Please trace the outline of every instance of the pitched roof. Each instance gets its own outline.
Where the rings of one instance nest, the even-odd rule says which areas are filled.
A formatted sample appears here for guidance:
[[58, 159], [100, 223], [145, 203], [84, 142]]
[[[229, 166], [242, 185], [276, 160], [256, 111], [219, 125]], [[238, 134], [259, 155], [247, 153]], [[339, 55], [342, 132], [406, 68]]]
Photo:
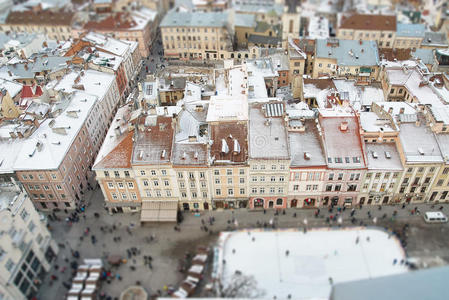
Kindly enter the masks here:
[[72, 12], [64, 11], [53, 12], [49, 10], [42, 10], [38, 12], [33, 12], [31, 9], [26, 11], [11, 11], [8, 16], [5, 23], [8, 24], [24, 24], [29, 25], [33, 24], [40, 25], [63, 26], [70, 26], [75, 13]]
[[22, 91], [21, 96], [22, 100], [24, 98], [33, 98], [41, 96], [44, 93], [39, 85], [35, 86], [24, 85]]
[[[248, 128], [245, 122], [224, 122], [215, 125], [211, 125], [211, 138], [213, 141], [210, 151], [210, 156], [215, 158], [216, 162], [223, 161], [230, 161], [236, 163], [242, 163], [246, 161], [248, 156]], [[238, 145], [237, 147], [235, 141], [237, 141]]]
[[95, 169], [121, 168], [131, 168], [131, 160], [133, 145], [133, 132], [128, 132], [124, 137], [105, 157], [95, 164]]
[[339, 66], [373, 66], [379, 64], [379, 57], [377, 45], [375, 41], [368, 41], [325, 39], [316, 39], [316, 57], [323, 58], [336, 59]]
[[342, 16], [341, 23], [339, 28], [342, 29], [367, 30], [396, 31], [397, 27], [396, 16], [378, 15], [355, 14], [348, 17]]

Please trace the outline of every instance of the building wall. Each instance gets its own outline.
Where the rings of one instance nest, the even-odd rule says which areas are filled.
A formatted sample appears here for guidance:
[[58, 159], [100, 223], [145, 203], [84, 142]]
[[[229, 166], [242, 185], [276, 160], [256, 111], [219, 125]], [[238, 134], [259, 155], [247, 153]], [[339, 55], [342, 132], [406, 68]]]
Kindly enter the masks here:
[[2, 255], [0, 257], [0, 292], [6, 299], [23, 300], [31, 298], [27, 297], [39, 289], [40, 284], [40, 280], [38, 276], [41, 272], [45, 273], [49, 271], [51, 267], [51, 263], [59, 250], [55, 242], [52, 238], [46, 226], [46, 219], [41, 219], [41, 215], [37, 212], [26, 193], [24, 191], [16, 193], [18, 197], [11, 206], [11, 210], [3, 209], [0, 213], [0, 218], [4, 223], [2, 229], [5, 233], [0, 236], [0, 247]]
[[237, 166], [233, 165], [229, 165], [227, 166], [211, 166], [211, 178], [212, 192], [211, 196], [212, 200], [212, 204], [214, 208], [230, 208], [234, 207], [237, 208], [241, 206], [246, 207], [249, 193], [248, 188], [248, 167], [244, 165]]
[[212, 209], [212, 205], [210, 195], [210, 172], [207, 167], [198, 167], [184, 168], [175, 168], [177, 181], [174, 188], [178, 189], [177, 194], [178, 194], [179, 208], [183, 210], [207, 210]]
[[179, 197], [179, 190], [177, 186], [176, 171], [168, 164], [163, 164], [159, 165], [133, 165], [132, 168], [134, 172], [135, 178], [142, 201], [161, 200], [169, 200], [178, 201]]
[[420, 48], [422, 40], [422, 38], [418, 37], [396, 37], [394, 42], [394, 46], [393, 48], [405, 49]]
[[323, 190], [323, 186], [326, 174], [326, 168], [291, 168], [289, 176], [288, 196], [289, 200], [288, 207], [319, 207], [321, 202], [321, 195]]
[[401, 179], [403, 171], [381, 170], [372, 170], [368, 169], [362, 181], [362, 186], [360, 190], [359, 199], [359, 204], [373, 204], [371, 205], [389, 204], [393, 203], [398, 200], [394, 193], [397, 189]]
[[411, 202], [416, 203], [428, 201], [432, 193], [432, 189], [431, 188], [437, 178], [441, 176], [440, 172], [441, 164], [412, 164], [406, 163], [404, 167], [405, 171], [404, 171], [400, 180], [400, 184], [395, 192], [398, 196], [398, 202]]
[[395, 31], [365, 30], [343, 29], [337, 29], [337, 38], [341, 39], [358, 40], [373, 40], [377, 41], [379, 48], [393, 48], [395, 39]]
[[114, 208], [118, 207], [122, 208], [124, 212], [131, 212], [139, 210], [141, 206], [141, 199], [137, 183], [135, 179], [134, 172], [131, 168], [120, 169], [96, 170], [96, 178], [104, 195], [106, 206], [110, 210], [114, 210]]
[[440, 168], [431, 186], [429, 193], [427, 195], [429, 203], [430, 202], [444, 202], [449, 201], [448, 192], [449, 194], [449, 168], [447, 164], [443, 164]]
[[60, 41], [64, 41], [68, 40], [71, 36], [71, 26], [65, 26], [38, 24], [29, 24], [25, 23], [23, 24], [19, 24], [15, 25], [11, 24], [5, 24], [1, 26], [2, 31], [22, 32], [35, 33], [39, 33], [44, 34], [50, 39], [58, 40]]
[[87, 132], [87, 128], [83, 126], [75, 138], [67, 153], [58, 169], [52, 170], [24, 171], [17, 171], [17, 176], [30, 196], [36, 207], [45, 210], [50, 210], [55, 208], [64, 209], [74, 209], [81, 198], [88, 185], [87, 175], [92, 165], [94, 158], [94, 153], [92, 147], [92, 143], [89, 138]]
[[205, 27], [162, 27], [161, 30], [164, 53], [164, 57], [175, 59], [219, 59], [221, 54], [232, 51], [232, 42], [229, 34], [227, 28]]
[[357, 197], [359, 193], [361, 183], [364, 176], [365, 170], [361, 169], [356, 170], [336, 169], [329, 169], [325, 175], [325, 181], [323, 185], [323, 190], [321, 206], [325, 206], [333, 204], [341, 206], [346, 205], [355, 205], [357, 202]]
[[[271, 160], [265, 159], [251, 159], [249, 162], [249, 191], [250, 195], [249, 208], [287, 208], [287, 203], [286, 198], [288, 191], [289, 167], [289, 160], [281, 160], [275, 159]], [[256, 199], [263, 199], [263, 207], [258, 207], [261, 201]]]

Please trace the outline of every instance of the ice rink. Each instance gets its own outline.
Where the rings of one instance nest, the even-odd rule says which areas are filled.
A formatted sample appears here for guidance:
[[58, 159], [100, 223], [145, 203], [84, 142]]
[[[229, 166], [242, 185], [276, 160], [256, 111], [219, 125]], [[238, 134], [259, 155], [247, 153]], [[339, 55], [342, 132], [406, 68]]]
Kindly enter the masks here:
[[[407, 267], [399, 262], [405, 258], [405, 254], [398, 240], [382, 230], [359, 228], [350, 229], [322, 229], [310, 230], [306, 233], [299, 231], [263, 231], [257, 230], [249, 231], [227, 232], [221, 233], [218, 250], [218, 267], [217, 272], [225, 286], [229, 279], [237, 270], [246, 275], [253, 275], [257, 282], [259, 290], [263, 290], [265, 299], [288, 299], [288, 294], [293, 299], [328, 299], [331, 289], [331, 282], [336, 283], [371, 278], [407, 272]], [[397, 264], [393, 263], [396, 258]]]

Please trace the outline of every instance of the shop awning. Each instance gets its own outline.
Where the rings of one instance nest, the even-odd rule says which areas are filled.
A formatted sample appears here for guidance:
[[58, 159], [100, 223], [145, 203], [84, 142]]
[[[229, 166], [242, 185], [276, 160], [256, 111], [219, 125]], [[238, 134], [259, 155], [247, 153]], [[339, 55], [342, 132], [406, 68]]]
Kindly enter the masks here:
[[141, 222], [176, 222], [177, 212], [177, 201], [142, 201]]

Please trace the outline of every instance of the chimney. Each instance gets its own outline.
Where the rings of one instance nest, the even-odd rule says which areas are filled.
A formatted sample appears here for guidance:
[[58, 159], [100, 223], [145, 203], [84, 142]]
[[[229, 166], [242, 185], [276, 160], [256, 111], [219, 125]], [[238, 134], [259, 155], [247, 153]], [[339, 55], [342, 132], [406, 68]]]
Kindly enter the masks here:
[[114, 130], [117, 138], [118, 137], [122, 134], [121, 133], [120, 126], [117, 126]]
[[360, 45], [364, 44], [363, 43], [362, 39], [360, 39], [359, 42]]
[[168, 116], [168, 108], [166, 107], [164, 107], [164, 115]]
[[341, 122], [340, 126], [340, 130], [343, 131], [347, 131], [348, 127], [348, 122], [344, 121], [345, 122]]
[[393, 107], [389, 107], [388, 112], [390, 114], [394, 113], [393, 112]]
[[421, 122], [418, 117], [415, 123], [415, 124], [418, 128], [419, 126], [420, 128]]
[[404, 114], [405, 110], [404, 106], [403, 108], [402, 106], [399, 111], [399, 114]]
[[195, 136], [189, 136], [189, 142], [196, 142], [197, 141], [197, 137]]

